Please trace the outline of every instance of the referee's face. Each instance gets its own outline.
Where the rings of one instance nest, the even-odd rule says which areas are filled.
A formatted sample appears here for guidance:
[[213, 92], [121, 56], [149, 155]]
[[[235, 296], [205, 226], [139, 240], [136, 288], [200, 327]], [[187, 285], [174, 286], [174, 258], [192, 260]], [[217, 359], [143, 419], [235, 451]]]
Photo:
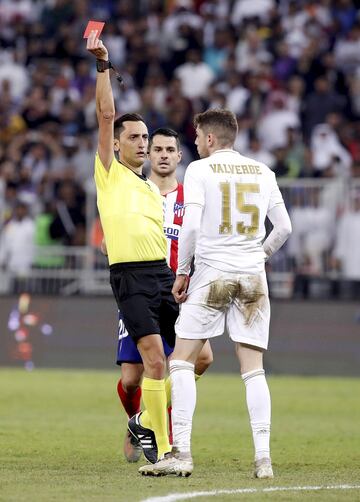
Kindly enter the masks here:
[[119, 138], [119, 149], [120, 153], [119, 157], [120, 161], [131, 168], [137, 168], [141, 167], [146, 159], [148, 144], [148, 131], [144, 122], [140, 121], [132, 122], [134, 121], [126, 121], [122, 124], [124, 128], [121, 132]]
[[151, 171], [160, 176], [165, 177], [172, 175], [175, 172], [177, 165], [181, 159], [181, 151], [178, 150], [176, 138], [172, 136], [169, 137], [161, 135], [155, 135], [152, 140], [151, 147], [149, 153], [149, 158], [151, 166]]

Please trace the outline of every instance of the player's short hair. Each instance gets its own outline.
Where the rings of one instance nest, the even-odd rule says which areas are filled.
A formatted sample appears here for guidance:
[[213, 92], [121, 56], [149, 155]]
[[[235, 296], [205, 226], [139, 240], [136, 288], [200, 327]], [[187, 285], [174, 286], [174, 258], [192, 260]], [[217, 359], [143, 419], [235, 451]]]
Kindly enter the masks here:
[[222, 147], [230, 144], [233, 145], [237, 136], [238, 128], [236, 117], [234, 113], [226, 109], [210, 109], [204, 112], [196, 114], [194, 118], [194, 126], [203, 130], [206, 134], [213, 133]]
[[153, 141], [154, 137], [159, 135], [169, 137], [174, 137], [176, 141], [176, 145], [178, 150], [180, 150], [180, 143], [179, 136], [177, 132], [170, 128], [164, 128], [158, 128], [152, 132], [149, 138], [149, 142], [148, 147], [150, 151]]
[[136, 122], [140, 121], [145, 123], [143, 118], [140, 114], [136, 113], [126, 113], [117, 118], [114, 122], [114, 138], [118, 138], [121, 133], [124, 129], [124, 122], [128, 121], [132, 122]]

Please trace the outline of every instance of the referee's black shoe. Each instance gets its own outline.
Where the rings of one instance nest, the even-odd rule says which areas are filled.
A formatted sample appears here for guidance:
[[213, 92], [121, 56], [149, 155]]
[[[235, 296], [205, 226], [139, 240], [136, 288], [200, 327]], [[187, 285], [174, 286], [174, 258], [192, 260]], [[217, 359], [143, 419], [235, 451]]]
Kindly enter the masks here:
[[140, 424], [140, 418], [141, 412], [135, 415], [129, 419], [128, 424], [128, 430], [132, 435], [140, 444], [143, 450], [144, 455], [147, 460], [151, 463], [157, 462], [158, 450], [154, 433], [151, 429], [145, 428]]

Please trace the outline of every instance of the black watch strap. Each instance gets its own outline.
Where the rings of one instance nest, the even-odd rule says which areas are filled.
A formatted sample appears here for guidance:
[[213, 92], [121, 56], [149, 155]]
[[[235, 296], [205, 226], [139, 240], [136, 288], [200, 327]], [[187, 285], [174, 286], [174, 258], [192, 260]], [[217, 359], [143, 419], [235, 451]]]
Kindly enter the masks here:
[[112, 68], [112, 65], [110, 61], [106, 61], [101, 59], [96, 59], [96, 66], [97, 72], [103, 73], [104, 71], [109, 69]]
[[122, 87], [123, 85], [123, 79], [120, 74], [117, 70], [112, 64], [110, 60], [106, 61], [101, 59], [96, 59], [96, 66], [97, 72], [103, 73], [105, 70], [112, 69], [114, 72], [117, 80]]

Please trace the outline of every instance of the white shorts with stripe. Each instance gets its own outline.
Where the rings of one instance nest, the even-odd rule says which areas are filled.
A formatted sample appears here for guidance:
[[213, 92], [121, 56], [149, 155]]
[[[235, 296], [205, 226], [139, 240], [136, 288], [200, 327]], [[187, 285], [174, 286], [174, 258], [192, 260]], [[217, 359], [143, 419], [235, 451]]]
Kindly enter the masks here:
[[264, 349], [268, 346], [270, 316], [270, 305], [268, 295], [268, 289], [265, 271], [257, 275], [230, 273], [221, 271], [204, 264], [197, 265], [194, 274], [191, 278], [188, 293], [188, 299], [180, 306], [180, 313], [175, 326], [176, 333], [179, 338], [190, 339], [207, 339], [222, 335], [226, 330], [232, 340]]

